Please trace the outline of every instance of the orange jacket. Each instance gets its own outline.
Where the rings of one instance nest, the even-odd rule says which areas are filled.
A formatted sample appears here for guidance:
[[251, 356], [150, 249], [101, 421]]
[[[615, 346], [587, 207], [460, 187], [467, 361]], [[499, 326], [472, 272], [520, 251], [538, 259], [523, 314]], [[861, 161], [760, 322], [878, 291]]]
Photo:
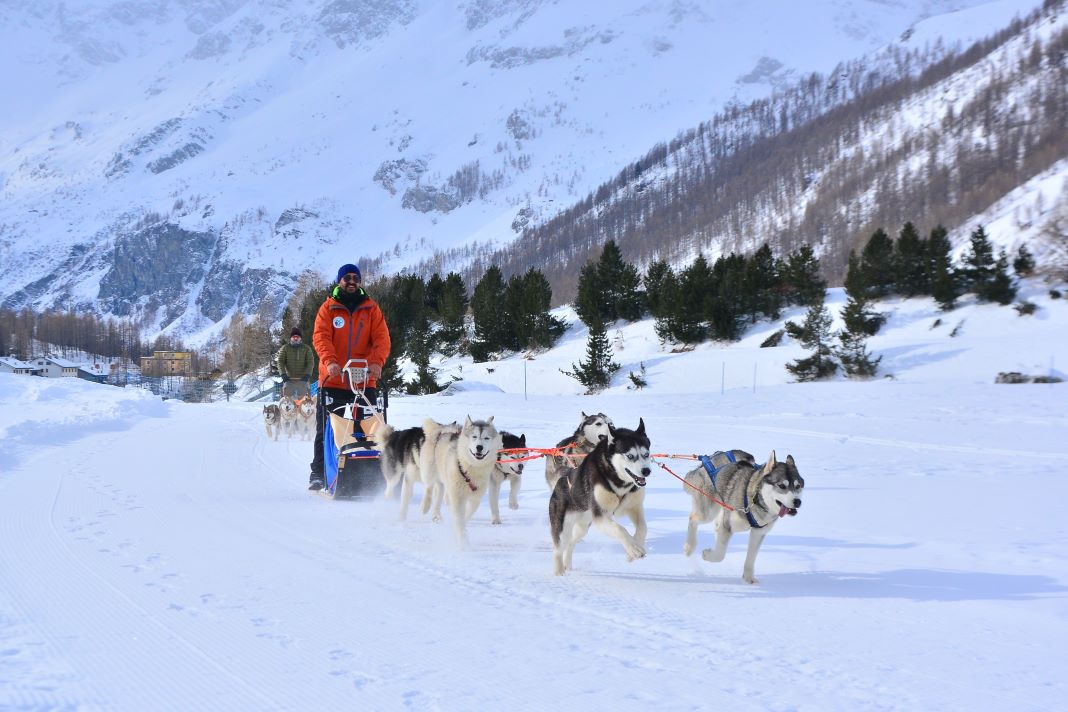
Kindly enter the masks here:
[[[319, 383], [321, 387], [349, 389], [349, 384], [343, 373], [334, 379], [327, 374], [330, 364], [336, 363], [343, 368], [349, 359], [366, 359], [368, 363], [384, 366], [391, 349], [390, 335], [381, 309], [369, 296], [352, 312], [338, 300], [331, 296], [321, 305], [316, 316], [312, 341], [319, 358]], [[368, 379], [367, 386], [374, 387], [377, 381], [373, 377]]]

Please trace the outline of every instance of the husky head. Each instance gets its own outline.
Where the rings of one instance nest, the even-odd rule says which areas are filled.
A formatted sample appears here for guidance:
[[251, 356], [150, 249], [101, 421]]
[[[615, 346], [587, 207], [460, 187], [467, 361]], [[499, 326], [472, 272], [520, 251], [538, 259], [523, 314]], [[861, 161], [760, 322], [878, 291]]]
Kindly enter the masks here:
[[289, 415], [294, 413], [296, 409], [293, 401], [287, 397], [283, 397], [279, 402], [278, 406], [281, 413]]
[[611, 442], [611, 432], [614, 425], [611, 420], [604, 413], [598, 413], [587, 415], [583, 410], [582, 415], [582, 420], [575, 433], [576, 438], [584, 439], [592, 447], [603, 441]]
[[782, 517], [786, 515], [795, 516], [802, 503], [802, 494], [804, 486], [804, 480], [799, 474], [792, 456], [788, 455], [785, 461], [778, 461], [773, 450], [761, 472], [764, 478], [761, 487], [761, 496], [768, 502], [779, 508], [777, 516]]
[[279, 410], [277, 404], [269, 404], [263, 406], [263, 415], [266, 422], [270, 423], [276, 421], [279, 416]]
[[300, 404], [299, 411], [302, 416], [311, 417], [315, 415], [315, 402], [310, 398], [305, 398]]
[[492, 423], [493, 416], [484, 421], [473, 421], [468, 415], [458, 437], [458, 448], [465, 449], [477, 461], [481, 461], [490, 456], [495, 460], [498, 452], [502, 445], [501, 435]]
[[647, 477], [651, 474], [650, 441], [646, 434], [643, 418], [635, 431], [623, 428], [617, 429], [609, 425], [610, 433], [609, 444], [597, 446], [606, 448], [606, 454], [612, 466], [624, 482], [632, 482], [639, 487], [645, 486]]
[[[524, 467], [524, 462], [518, 459], [525, 457], [525, 453], [515, 452], [510, 453], [499, 453], [497, 467], [500, 472], [506, 477], [513, 475], [517, 476], [522, 474]], [[519, 436], [506, 432], [502, 432], [502, 449], [526, 448], [525, 433]]]

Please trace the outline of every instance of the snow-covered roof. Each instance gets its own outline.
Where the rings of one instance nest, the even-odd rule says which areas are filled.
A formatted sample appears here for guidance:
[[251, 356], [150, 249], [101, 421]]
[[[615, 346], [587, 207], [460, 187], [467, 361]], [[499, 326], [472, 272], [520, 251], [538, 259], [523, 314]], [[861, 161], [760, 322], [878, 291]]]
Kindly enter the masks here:
[[20, 360], [14, 357], [0, 357], [0, 363], [12, 368], [21, 369], [25, 368], [28, 369], [32, 369], [36, 368], [34, 365]]

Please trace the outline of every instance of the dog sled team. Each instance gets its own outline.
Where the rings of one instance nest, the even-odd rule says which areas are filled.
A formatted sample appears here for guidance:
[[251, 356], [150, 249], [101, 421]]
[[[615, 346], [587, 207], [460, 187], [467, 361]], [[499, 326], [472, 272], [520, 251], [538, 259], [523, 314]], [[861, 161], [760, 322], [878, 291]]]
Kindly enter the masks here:
[[314, 399], [310, 394], [297, 398], [283, 395], [277, 403], [266, 404], [263, 408], [263, 415], [266, 433], [270, 439], [277, 441], [279, 434], [284, 434], [287, 439], [296, 437], [302, 440], [309, 440], [315, 435], [315, 427], [316, 405]]
[[[646, 556], [645, 487], [654, 463], [644, 419], [633, 429], [618, 427], [603, 413], [583, 414], [576, 431], [548, 450], [527, 449], [526, 437], [498, 429], [492, 417], [477, 421], [468, 416], [462, 422], [440, 423], [428, 418], [422, 425], [400, 430], [384, 424], [371, 435], [378, 444], [387, 500], [399, 493], [401, 519], [407, 519], [416, 484], [422, 488], [421, 512], [440, 522], [444, 505], [458, 544], [467, 544], [467, 525], [488, 493], [492, 524], [500, 524], [499, 499], [505, 481], [509, 485], [508, 505], [517, 510], [524, 464], [532, 451], [545, 456], [545, 476], [551, 493], [548, 507], [554, 574], [563, 576], [572, 566], [573, 551], [592, 526], [619, 542], [628, 561]], [[687, 557], [696, 550], [698, 526], [712, 522], [716, 545], [701, 552], [704, 561], [723, 561], [730, 538], [736, 532], [750, 532], [742, 579], [755, 584], [754, 563], [763, 540], [781, 516], [796, 515], [801, 504], [804, 482], [791, 455], [779, 461], [774, 452], [760, 465], [748, 452], [733, 450], [700, 457], [701, 464], [680, 478], [692, 501], [684, 550]], [[624, 517], [631, 522], [632, 532], [620, 521]]]

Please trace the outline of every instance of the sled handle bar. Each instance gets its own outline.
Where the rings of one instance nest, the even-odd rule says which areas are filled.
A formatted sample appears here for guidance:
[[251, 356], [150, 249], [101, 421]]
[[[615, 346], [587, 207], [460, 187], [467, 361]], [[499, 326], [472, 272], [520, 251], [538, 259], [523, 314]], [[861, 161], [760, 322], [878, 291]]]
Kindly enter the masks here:
[[350, 389], [355, 393], [362, 393], [364, 389], [357, 386], [365, 386], [369, 373], [368, 361], [365, 359], [350, 359], [346, 363], [342, 370], [344, 377], [348, 378]]

